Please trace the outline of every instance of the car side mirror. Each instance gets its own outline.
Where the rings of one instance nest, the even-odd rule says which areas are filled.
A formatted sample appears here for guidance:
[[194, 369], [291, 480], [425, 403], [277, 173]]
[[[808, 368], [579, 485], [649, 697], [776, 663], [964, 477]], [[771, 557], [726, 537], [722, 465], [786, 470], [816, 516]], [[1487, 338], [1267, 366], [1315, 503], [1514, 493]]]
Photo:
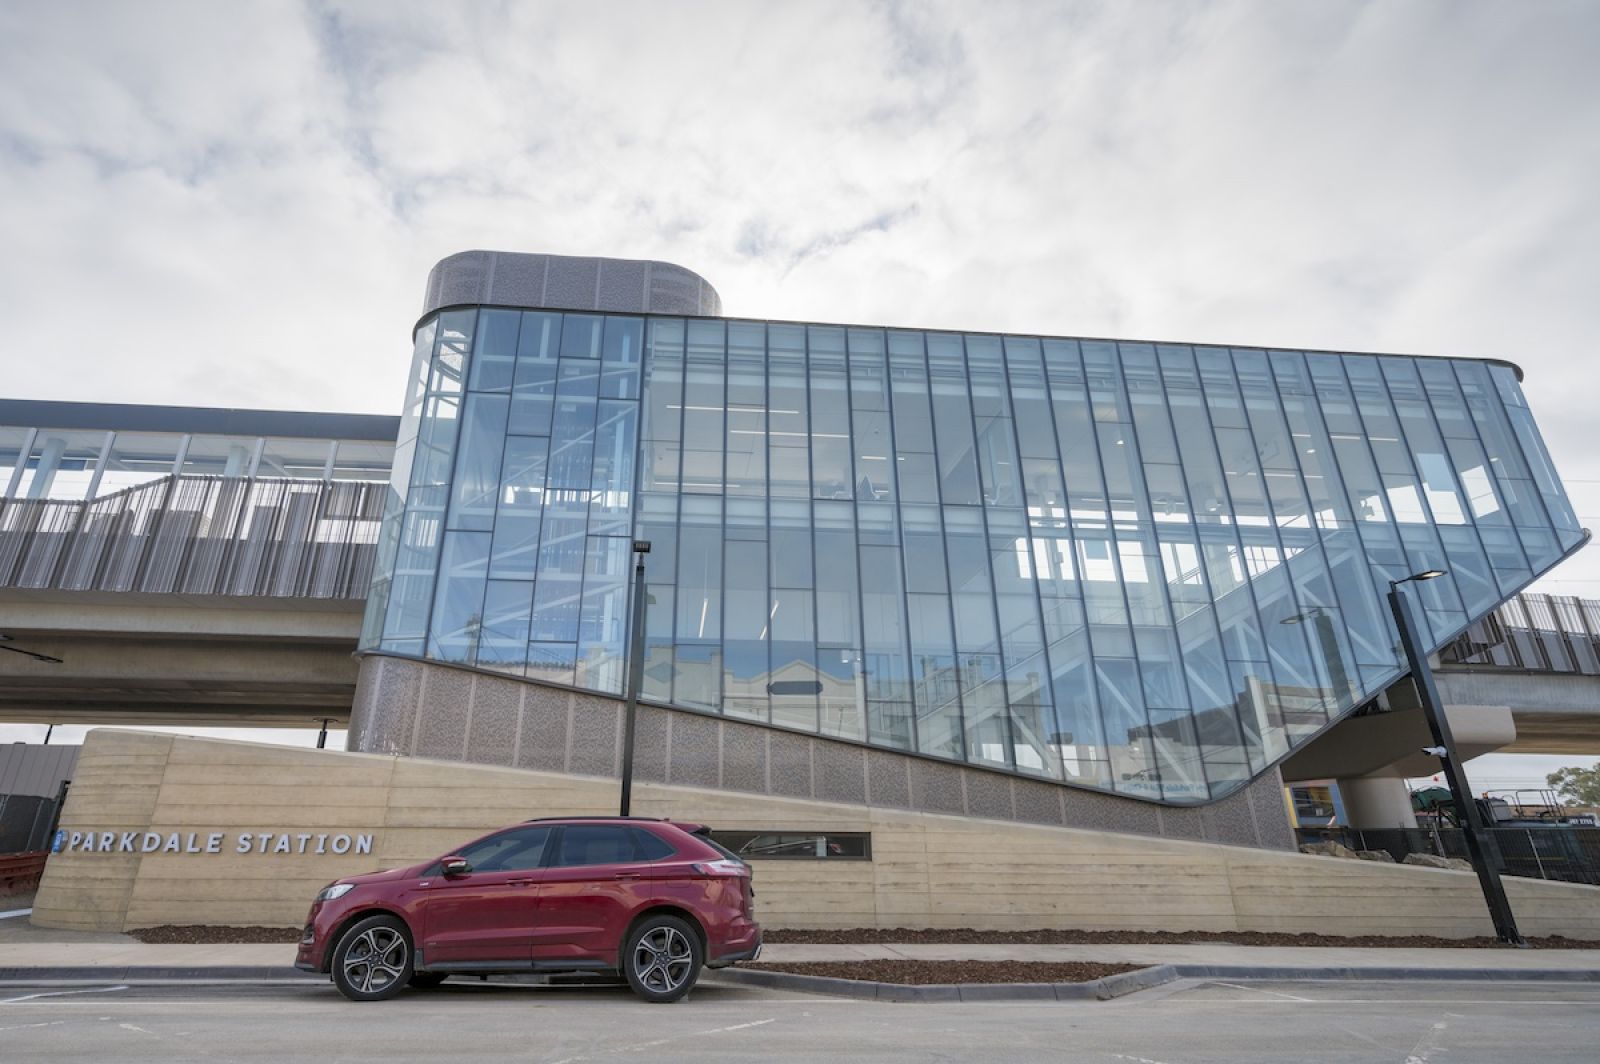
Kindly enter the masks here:
[[452, 855], [441, 858], [441, 872], [445, 877], [450, 878], [466, 875], [472, 871], [471, 865], [462, 856]]

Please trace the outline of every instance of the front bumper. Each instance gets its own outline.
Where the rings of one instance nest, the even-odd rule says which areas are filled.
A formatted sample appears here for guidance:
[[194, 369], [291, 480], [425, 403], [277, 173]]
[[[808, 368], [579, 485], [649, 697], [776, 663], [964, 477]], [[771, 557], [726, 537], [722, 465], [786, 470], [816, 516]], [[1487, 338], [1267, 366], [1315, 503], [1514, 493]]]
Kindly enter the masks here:
[[334, 923], [332, 914], [326, 912], [326, 907], [321, 903], [315, 903], [309, 915], [298, 944], [294, 966], [302, 970], [320, 972], [327, 970], [328, 952], [331, 947], [329, 939]]

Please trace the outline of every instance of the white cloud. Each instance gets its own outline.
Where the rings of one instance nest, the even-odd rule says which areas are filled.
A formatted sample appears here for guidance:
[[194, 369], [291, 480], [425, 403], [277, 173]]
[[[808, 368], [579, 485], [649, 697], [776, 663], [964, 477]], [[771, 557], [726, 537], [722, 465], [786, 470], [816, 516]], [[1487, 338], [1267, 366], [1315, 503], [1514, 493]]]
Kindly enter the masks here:
[[[6, 393], [19, 397], [395, 411], [424, 277], [435, 260], [469, 246], [671, 259], [712, 279], [732, 314], [1502, 357], [1526, 367], [1528, 392], [1587, 524], [1600, 524], [1600, 462], [1589, 442], [1600, 332], [1600, 229], [1592, 192], [1600, 183], [1600, 10], [1585, 2], [1207, 3], [605, 3], [13, 3], [0, 12], [0, 290], [7, 294]], [[1600, 597], [1600, 564], [1580, 555], [1546, 586]]]

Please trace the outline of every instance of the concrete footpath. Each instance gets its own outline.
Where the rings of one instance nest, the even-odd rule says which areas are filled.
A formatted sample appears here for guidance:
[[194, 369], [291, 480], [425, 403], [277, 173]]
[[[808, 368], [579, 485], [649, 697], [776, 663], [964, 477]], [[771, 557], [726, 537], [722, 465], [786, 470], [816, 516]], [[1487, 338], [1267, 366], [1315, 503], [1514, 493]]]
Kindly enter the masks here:
[[[1092, 944], [1058, 945], [1002, 944], [772, 944], [763, 950], [762, 962], [794, 963], [892, 959], [1118, 963], [1172, 967], [1178, 976], [1223, 978], [1522, 979], [1600, 982], [1600, 950], [1426, 949], [1316, 947], [1264, 947], [1200, 943], [1173, 945]], [[292, 968], [295, 946], [288, 944], [149, 945], [122, 934], [69, 932], [35, 928], [20, 914], [0, 919], [0, 979], [163, 978], [312, 978]]]

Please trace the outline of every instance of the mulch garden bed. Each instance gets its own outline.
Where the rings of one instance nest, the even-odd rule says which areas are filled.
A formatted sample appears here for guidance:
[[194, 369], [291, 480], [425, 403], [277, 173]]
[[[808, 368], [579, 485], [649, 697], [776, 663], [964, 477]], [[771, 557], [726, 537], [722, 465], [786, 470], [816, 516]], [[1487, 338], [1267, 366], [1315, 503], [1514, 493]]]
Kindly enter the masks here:
[[759, 970], [813, 976], [908, 985], [1087, 982], [1139, 969], [1145, 966], [1080, 962], [962, 961], [940, 961], [880, 959], [853, 961], [805, 963], [740, 963], [739, 970]]
[[[1428, 936], [1334, 936], [1308, 933], [1104, 931], [1062, 930], [982, 931], [970, 929], [882, 929], [862, 928], [839, 930], [767, 930], [763, 936], [766, 944], [1169, 944], [1231, 944], [1253, 946], [1435, 948], [1487, 948], [1503, 946], [1492, 938], [1453, 939]], [[139, 941], [152, 944], [290, 944], [298, 942], [301, 932], [297, 927], [165, 925], [128, 932]], [[1600, 949], [1600, 942], [1557, 937], [1529, 938], [1530, 947], [1549, 949]]]
[[[887, 929], [861, 928], [837, 930], [769, 930], [764, 933], [765, 944], [1157, 944], [1230, 944], [1250, 946], [1420, 948], [1485, 948], [1504, 945], [1489, 937], [1458, 939], [1419, 935], [1407, 936], [1336, 936], [1311, 933], [1220, 932], [1100, 931], [1048, 929], [1011, 931], [983, 931], [971, 929]], [[1527, 939], [1533, 948], [1560, 949], [1600, 949], [1600, 942], [1554, 937]]]
[[291, 944], [300, 941], [301, 928], [243, 926], [163, 925], [133, 930], [128, 933], [141, 942], [149, 944]]

